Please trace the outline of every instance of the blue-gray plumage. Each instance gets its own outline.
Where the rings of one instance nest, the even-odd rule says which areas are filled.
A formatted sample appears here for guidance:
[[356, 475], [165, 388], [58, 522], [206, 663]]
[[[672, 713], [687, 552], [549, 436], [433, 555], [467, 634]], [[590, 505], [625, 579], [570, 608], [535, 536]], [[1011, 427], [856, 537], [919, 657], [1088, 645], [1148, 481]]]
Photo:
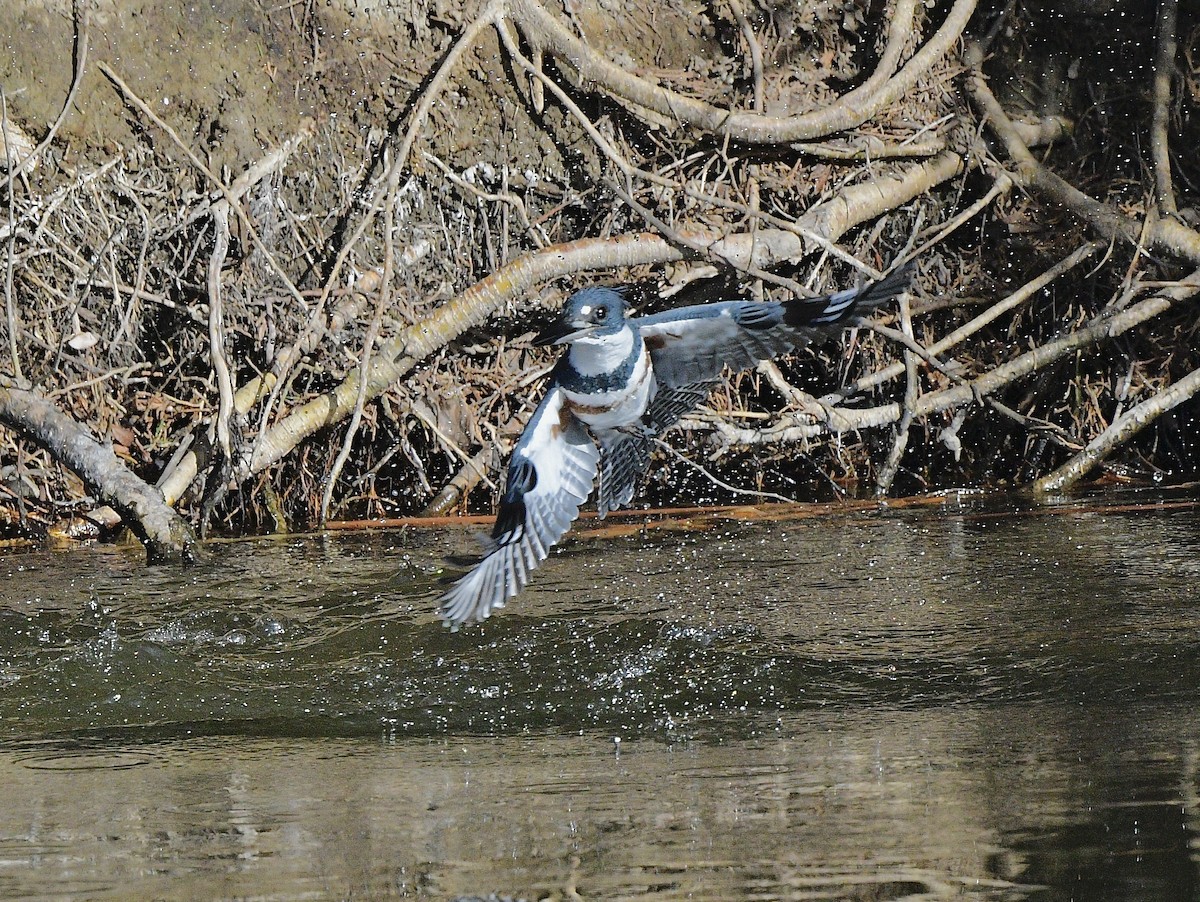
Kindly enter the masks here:
[[505, 491], [488, 547], [481, 561], [441, 598], [441, 615], [452, 628], [486, 618], [524, 588], [532, 572], [568, 530], [599, 476], [595, 502], [600, 517], [631, 502], [638, 480], [648, 466], [655, 437], [703, 402], [724, 369], [741, 370], [790, 351], [907, 290], [913, 271], [911, 264], [870, 285], [815, 298], [762, 303], [739, 301], [684, 307], [645, 317], [625, 317], [625, 301], [620, 291], [602, 287], [585, 288], [569, 298], [558, 320], [535, 339], [536, 344], [568, 344], [568, 351], [552, 371], [544, 397], [513, 450]]

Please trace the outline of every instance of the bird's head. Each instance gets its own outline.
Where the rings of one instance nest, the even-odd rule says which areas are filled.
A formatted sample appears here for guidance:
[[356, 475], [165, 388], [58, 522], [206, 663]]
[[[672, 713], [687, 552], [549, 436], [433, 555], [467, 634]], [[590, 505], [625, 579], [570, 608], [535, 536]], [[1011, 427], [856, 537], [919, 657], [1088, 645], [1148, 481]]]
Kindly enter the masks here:
[[535, 337], [534, 345], [568, 344], [586, 337], [601, 337], [615, 335], [625, 327], [625, 303], [622, 293], [616, 289], [605, 287], [590, 287], [578, 291], [569, 298], [559, 316], [554, 322]]

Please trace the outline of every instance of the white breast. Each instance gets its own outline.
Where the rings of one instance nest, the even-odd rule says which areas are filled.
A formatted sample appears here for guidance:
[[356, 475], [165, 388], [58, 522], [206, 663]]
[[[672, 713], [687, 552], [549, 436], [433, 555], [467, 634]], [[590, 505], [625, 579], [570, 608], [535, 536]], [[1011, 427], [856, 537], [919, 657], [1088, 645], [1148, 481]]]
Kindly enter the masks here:
[[[614, 390], [581, 394], [563, 389], [573, 414], [593, 429], [612, 429], [633, 424], [641, 417], [653, 396], [654, 382], [649, 354], [643, 346], [628, 384]], [[574, 356], [572, 362], [574, 366], [579, 366]]]

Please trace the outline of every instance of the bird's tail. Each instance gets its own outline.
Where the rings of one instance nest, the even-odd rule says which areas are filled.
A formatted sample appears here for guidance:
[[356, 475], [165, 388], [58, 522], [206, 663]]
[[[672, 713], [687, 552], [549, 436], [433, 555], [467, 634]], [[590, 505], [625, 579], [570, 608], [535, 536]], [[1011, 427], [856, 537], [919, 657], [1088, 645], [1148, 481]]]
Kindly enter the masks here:
[[882, 278], [857, 289], [849, 289], [810, 299], [785, 302], [785, 322], [795, 327], [836, 325], [863, 314], [908, 290], [915, 270], [915, 263], [910, 261]]

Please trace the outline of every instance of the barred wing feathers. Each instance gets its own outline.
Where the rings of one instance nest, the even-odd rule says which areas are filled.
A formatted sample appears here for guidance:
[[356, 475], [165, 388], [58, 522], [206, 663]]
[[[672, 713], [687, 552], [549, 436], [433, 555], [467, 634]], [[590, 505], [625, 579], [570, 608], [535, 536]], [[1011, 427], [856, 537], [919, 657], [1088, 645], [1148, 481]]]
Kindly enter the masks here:
[[674, 387], [658, 386], [656, 394], [638, 424], [599, 436], [601, 448], [600, 476], [597, 493], [597, 511], [601, 518], [631, 502], [638, 483], [648, 470], [655, 438], [700, 404], [711, 392], [715, 383], [704, 382]]
[[565, 408], [562, 390], [553, 385], [531, 418], [511, 457], [506, 487], [487, 552], [477, 565], [442, 597], [440, 607], [443, 618], [454, 630], [463, 624], [483, 620], [523, 589], [532, 573], [548, 555], [550, 549], [565, 535], [590, 493], [598, 468], [599, 450], [584, 426]]
[[678, 308], [635, 320], [651, 354], [654, 372], [660, 386], [677, 387], [715, 380], [726, 366], [736, 371], [781, 355], [807, 343], [821, 331], [830, 330], [908, 290], [914, 268], [908, 264], [875, 283], [815, 298], [763, 303], [735, 301]]

